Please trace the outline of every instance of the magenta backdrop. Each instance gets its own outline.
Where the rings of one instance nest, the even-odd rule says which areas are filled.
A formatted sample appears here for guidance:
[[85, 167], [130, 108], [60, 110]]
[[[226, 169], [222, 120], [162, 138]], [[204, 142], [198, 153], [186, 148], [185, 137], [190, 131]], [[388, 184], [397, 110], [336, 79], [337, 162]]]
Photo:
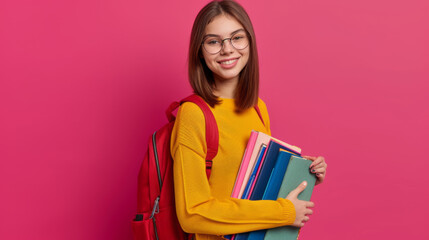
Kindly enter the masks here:
[[[186, 73], [186, 56], [191, 25], [197, 13], [207, 1], [162, 1], [19, 0], [0, 3], [0, 187], [0, 239], [81, 239], [132, 239], [130, 221], [135, 211], [136, 199], [136, 179], [149, 134], [166, 122], [163, 113], [169, 102], [190, 94]], [[325, 156], [329, 165], [326, 182], [316, 188], [313, 197], [316, 204], [315, 213], [301, 234], [303, 239], [429, 239], [429, 234], [425, 227], [429, 198], [426, 173], [429, 166], [425, 151], [428, 137], [429, 41], [429, 1], [366, 0], [354, 1], [332, 0], [242, 1], [254, 24], [259, 48], [261, 71], [261, 96], [267, 103], [271, 117], [273, 135], [303, 148], [305, 154]]]

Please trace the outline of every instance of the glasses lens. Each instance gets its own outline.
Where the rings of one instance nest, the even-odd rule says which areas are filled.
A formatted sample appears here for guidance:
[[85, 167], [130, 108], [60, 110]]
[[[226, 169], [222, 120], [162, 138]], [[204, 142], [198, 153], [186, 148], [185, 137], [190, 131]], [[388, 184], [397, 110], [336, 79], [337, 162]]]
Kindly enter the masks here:
[[239, 50], [246, 48], [248, 46], [249, 42], [247, 35], [243, 32], [239, 32], [231, 37], [231, 42], [234, 48], [238, 49]]
[[214, 37], [210, 37], [206, 39], [205, 40], [203, 45], [206, 51], [210, 53], [216, 53], [220, 51], [222, 47], [222, 40], [219, 38]]

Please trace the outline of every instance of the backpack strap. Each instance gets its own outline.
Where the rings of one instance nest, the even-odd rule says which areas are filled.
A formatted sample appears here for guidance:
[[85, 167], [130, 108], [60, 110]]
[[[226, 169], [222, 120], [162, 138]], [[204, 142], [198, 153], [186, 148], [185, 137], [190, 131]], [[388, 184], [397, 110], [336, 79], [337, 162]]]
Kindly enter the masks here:
[[265, 126], [264, 120], [263, 119], [259, 108], [258, 105], [255, 105], [254, 107], [258, 115], [264, 126]]
[[172, 102], [168, 108], [167, 107], [166, 114], [167, 118], [169, 122], [170, 122], [174, 121], [176, 117], [175, 116], [172, 112], [180, 106], [180, 103], [176, 101], [174, 102]]
[[208, 179], [210, 178], [213, 158], [217, 155], [219, 143], [219, 136], [218, 127], [216, 121], [212, 112], [206, 102], [202, 98], [195, 94], [185, 98], [186, 99], [181, 100], [180, 104], [187, 102], [192, 102], [199, 106], [203, 113], [205, 118], [206, 138], [207, 150], [206, 161], [205, 159], [206, 165], [206, 174]]

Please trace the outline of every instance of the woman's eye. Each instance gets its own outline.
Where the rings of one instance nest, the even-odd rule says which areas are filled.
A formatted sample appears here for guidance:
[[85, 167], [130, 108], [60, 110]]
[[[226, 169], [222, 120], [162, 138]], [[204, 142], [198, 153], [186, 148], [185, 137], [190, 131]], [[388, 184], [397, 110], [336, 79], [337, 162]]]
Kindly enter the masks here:
[[207, 44], [212, 45], [218, 44], [220, 42], [217, 40], [209, 40], [208, 39]]
[[245, 36], [241, 35], [236, 36], [232, 37], [233, 42], [234, 41], [238, 41], [241, 40], [245, 38]]

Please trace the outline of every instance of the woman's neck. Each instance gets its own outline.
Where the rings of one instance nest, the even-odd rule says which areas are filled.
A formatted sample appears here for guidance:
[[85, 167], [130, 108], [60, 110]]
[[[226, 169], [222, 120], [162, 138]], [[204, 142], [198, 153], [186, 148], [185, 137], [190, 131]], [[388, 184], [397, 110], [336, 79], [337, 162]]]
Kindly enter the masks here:
[[235, 92], [238, 82], [238, 75], [236, 78], [230, 79], [224, 80], [226, 79], [219, 79], [215, 78], [215, 85], [214, 94], [219, 97], [222, 98], [229, 98], [231, 99], [235, 97]]

